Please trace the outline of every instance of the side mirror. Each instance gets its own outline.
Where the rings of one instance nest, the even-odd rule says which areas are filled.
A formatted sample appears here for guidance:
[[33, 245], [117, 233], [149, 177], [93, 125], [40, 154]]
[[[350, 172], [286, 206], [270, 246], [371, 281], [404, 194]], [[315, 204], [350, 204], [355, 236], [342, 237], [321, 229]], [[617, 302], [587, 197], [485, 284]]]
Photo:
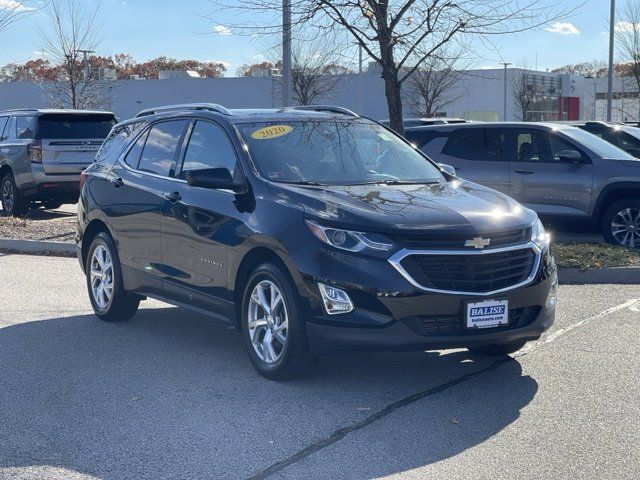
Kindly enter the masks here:
[[190, 170], [185, 172], [186, 181], [189, 185], [203, 188], [231, 190], [235, 192], [240, 192], [244, 190], [244, 185], [240, 185], [235, 182], [234, 181], [230, 171], [226, 168], [222, 167], [211, 168], [196, 170]]
[[559, 160], [563, 162], [578, 164], [583, 163], [583, 157], [578, 151], [574, 150], [563, 150], [558, 153]]
[[456, 176], [456, 171], [454, 167], [450, 165], [441, 163], [439, 163], [438, 166], [444, 171], [448, 174], [452, 176]]

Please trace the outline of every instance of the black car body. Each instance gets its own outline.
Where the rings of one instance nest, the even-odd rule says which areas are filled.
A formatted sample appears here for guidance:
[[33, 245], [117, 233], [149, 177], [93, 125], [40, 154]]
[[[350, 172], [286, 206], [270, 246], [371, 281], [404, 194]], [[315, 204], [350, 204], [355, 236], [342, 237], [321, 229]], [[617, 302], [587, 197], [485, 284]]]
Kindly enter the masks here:
[[[112, 249], [121, 268], [112, 269], [110, 278], [122, 276], [121, 288], [129, 303], [119, 314], [124, 318], [133, 314], [141, 297], [155, 297], [227, 320], [245, 331], [250, 321], [243, 318], [246, 300], [252, 305], [247, 288], [256, 269], [267, 263], [282, 274], [270, 277], [287, 299], [290, 330], [294, 313], [301, 356], [339, 348], [425, 349], [451, 347], [504, 348], [538, 338], [554, 320], [556, 270], [549, 246], [536, 214], [499, 192], [450, 176], [382, 125], [337, 108], [266, 110], [227, 110], [221, 107], [196, 105], [151, 111], [115, 127], [95, 162], [84, 174], [78, 213], [78, 257], [89, 278], [96, 238], [102, 235], [111, 238], [101, 243]], [[408, 152], [433, 172], [432, 182], [402, 182], [368, 171], [377, 181], [351, 185], [348, 180], [332, 182], [285, 180], [286, 174], [274, 166], [265, 174], [265, 158], [275, 162], [292, 151], [267, 151], [276, 144], [256, 137], [281, 138], [283, 126], [297, 131], [311, 125], [315, 128], [371, 128], [380, 139]], [[226, 152], [227, 173], [221, 175], [219, 167], [185, 172], [185, 151], [193, 140], [202, 121], [221, 135], [212, 150]], [[487, 328], [466, 327], [469, 304], [493, 300], [502, 302], [496, 311], [508, 307], [508, 323]], [[164, 176], [143, 170], [144, 152], [137, 167], [128, 158], [149, 147], [151, 156], [156, 143], [169, 142], [172, 135], [177, 146]], [[291, 374], [285, 367], [260, 365], [249, 347], [251, 359], [261, 373], [274, 379]], [[314, 137], [305, 138], [302, 148], [312, 162], [327, 155]], [[106, 319], [120, 320], [95, 304], [96, 313]], [[335, 178], [326, 172], [332, 165], [323, 163], [317, 175]], [[160, 125], [165, 131], [157, 136], [152, 129]], [[95, 284], [106, 275], [93, 277]], [[341, 294], [348, 295], [351, 309]], [[88, 279], [89, 290], [96, 286]]]

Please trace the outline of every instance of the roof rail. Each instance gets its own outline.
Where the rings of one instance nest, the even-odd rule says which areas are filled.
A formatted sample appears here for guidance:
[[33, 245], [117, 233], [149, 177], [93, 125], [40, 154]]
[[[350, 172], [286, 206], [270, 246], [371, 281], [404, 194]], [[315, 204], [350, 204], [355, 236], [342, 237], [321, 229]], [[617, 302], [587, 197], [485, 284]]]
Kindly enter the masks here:
[[359, 117], [358, 114], [348, 109], [342, 107], [327, 105], [305, 105], [301, 106], [296, 106], [284, 108], [287, 109], [308, 111], [329, 112], [342, 114], [355, 117]]
[[187, 104], [180, 104], [163, 106], [141, 110], [136, 116], [136, 118], [155, 114], [164, 112], [182, 110], [200, 110], [217, 112], [226, 115], [233, 115], [230, 111], [222, 105], [210, 103], [191, 103]]
[[35, 108], [16, 108], [12, 109], [0, 110], [0, 111], [5, 112], [18, 112], [35, 111], [39, 111], [39, 109]]

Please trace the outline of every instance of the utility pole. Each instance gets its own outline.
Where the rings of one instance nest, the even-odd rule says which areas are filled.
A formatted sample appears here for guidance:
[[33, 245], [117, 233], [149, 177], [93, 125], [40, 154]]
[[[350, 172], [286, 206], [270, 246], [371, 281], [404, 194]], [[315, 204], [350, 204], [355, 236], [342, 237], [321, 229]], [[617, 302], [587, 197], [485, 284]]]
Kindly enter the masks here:
[[292, 68], [291, 35], [291, 0], [283, 0], [283, 69], [282, 73], [283, 86], [282, 93], [283, 97], [282, 101], [284, 107], [290, 106], [291, 98]]
[[614, 55], [615, 23], [615, 0], [611, 0], [610, 9], [610, 20], [609, 43], [609, 56], [608, 79], [607, 102], [607, 121], [612, 121], [612, 110], [613, 88], [614, 64]]
[[507, 67], [512, 64], [508, 62], [501, 62], [501, 63], [504, 67], [504, 102], [503, 106], [504, 110], [503, 115], [503, 121], [507, 121]]
[[359, 66], [358, 70], [359, 86], [358, 105], [359, 103], [359, 114], [363, 116], [363, 98], [364, 94], [363, 89], [364, 89], [363, 80], [363, 50], [362, 45], [358, 42], [359, 52]]
[[77, 50], [78, 53], [82, 53], [83, 55], [83, 79], [85, 82], [88, 80], [90, 71], [89, 70], [89, 65], [88, 58], [89, 54], [94, 53], [96, 53], [94, 51], [90, 50]]

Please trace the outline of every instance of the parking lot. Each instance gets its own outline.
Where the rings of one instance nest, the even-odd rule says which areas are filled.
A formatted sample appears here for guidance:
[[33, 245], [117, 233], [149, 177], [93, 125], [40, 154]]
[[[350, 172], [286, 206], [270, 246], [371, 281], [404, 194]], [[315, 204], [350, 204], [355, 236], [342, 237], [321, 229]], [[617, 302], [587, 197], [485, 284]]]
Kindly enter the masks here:
[[222, 323], [150, 300], [131, 322], [119, 324], [100, 323], [91, 313], [83, 278], [75, 259], [5, 255], [0, 256], [0, 391], [0, 478], [78, 479], [197, 478], [637, 478], [640, 474], [640, 403], [638, 331], [640, 291], [634, 286], [561, 286], [557, 323], [543, 338], [513, 356], [492, 361], [461, 351], [351, 354], [322, 359], [313, 375], [290, 383], [273, 383], [262, 378], [251, 368], [239, 335]]

